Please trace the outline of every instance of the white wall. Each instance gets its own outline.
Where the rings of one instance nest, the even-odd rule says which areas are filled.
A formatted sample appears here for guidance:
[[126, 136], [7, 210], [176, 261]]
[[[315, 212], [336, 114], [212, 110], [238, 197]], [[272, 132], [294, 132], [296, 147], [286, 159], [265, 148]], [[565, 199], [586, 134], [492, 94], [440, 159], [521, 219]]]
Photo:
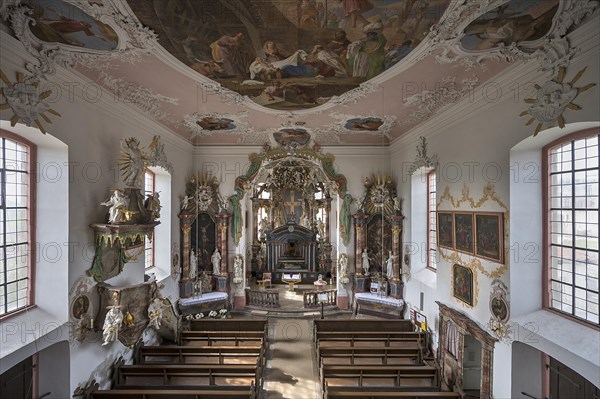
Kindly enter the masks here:
[[[173, 176], [171, 199], [161, 198], [164, 203], [177, 204], [185, 189], [185, 180], [192, 170], [191, 144], [167, 131], [163, 126], [151, 121], [131, 105], [122, 103], [112, 103], [114, 95], [107, 93], [97, 102], [86, 101], [80, 89], [89, 83], [81, 75], [58, 68], [56, 75], [52, 76], [54, 94], [50, 98], [52, 108], [61, 113], [62, 117], [51, 116], [52, 124], [45, 124], [50, 134], [68, 146], [68, 164], [62, 164], [63, 175], [68, 177], [68, 185], [56, 191], [56, 195], [63, 195], [60, 201], [69, 203], [69, 213], [62, 216], [65, 223], [53, 241], [70, 242], [71, 254], [63, 250], [62, 255], [68, 262], [68, 276], [55, 273], [37, 282], [41, 287], [50, 287], [57, 296], [62, 298], [60, 304], [53, 304], [52, 309], [63, 317], [57, 325], [60, 336], [45, 345], [69, 338], [69, 326], [62, 324], [67, 321], [68, 307], [67, 291], [92, 265], [94, 236], [89, 224], [103, 222], [107, 209], [99, 205], [108, 195], [110, 189], [124, 187], [116, 165], [122, 139], [133, 136], [139, 139], [142, 146], [147, 147], [155, 134], [161, 135], [167, 157], [177, 173]], [[92, 334], [87, 341], [81, 344], [71, 342], [72, 348], [70, 359], [70, 393], [81, 383], [87, 381], [93, 371], [103, 360], [113, 359], [115, 355], [125, 351], [122, 344], [114, 343], [105, 347], [100, 346], [99, 335]], [[20, 46], [15, 40], [2, 32], [2, 56], [0, 66], [7, 76], [16, 76], [17, 71], [23, 71], [24, 59], [31, 60], [19, 50]], [[26, 346], [29, 342], [24, 341], [10, 356], [2, 358], [2, 367], [19, 362], [34, 350], [44, 348], [39, 338], [34, 344]], [[143, 281], [144, 270], [143, 260], [138, 264], [126, 264], [124, 273], [115, 280], [122, 284], [135, 284]], [[178, 245], [180, 238], [179, 220], [177, 216], [179, 210], [177, 206], [164, 209], [170, 209], [171, 240]], [[177, 285], [167, 276], [165, 295], [178, 298]], [[17, 330], [10, 334], [18, 337], [27, 336], [26, 326], [12, 321], [12, 326]], [[54, 316], [37, 317], [38, 322], [47, 323], [54, 322]], [[1, 111], [0, 119], [8, 120], [13, 116], [10, 111]], [[67, 83], [75, 88], [70, 99]], [[56, 201], [46, 201], [45, 206], [51, 207]]]
[[[510, 208], [507, 245], [511, 246], [506, 262], [507, 268], [499, 277], [508, 287], [512, 316], [524, 315], [537, 322], [529, 313], [541, 307], [541, 247], [532, 247], [527, 244], [541, 239], [540, 188], [530, 184], [530, 179], [539, 178], [539, 171], [532, 176], [532, 166], [524, 162], [532, 148], [522, 149], [523, 153], [510, 153], [513, 147], [533, 134], [534, 126], [525, 126], [526, 119], [518, 116], [528, 106], [522, 101], [531, 95], [531, 82], [543, 85], [550, 77], [537, 71], [537, 65], [518, 63], [495, 78], [493, 82], [483, 83], [475, 90], [472, 103], [468, 99], [441, 112], [435, 117], [400, 138], [391, 147], [392, 170], [401, 177], [398, 189], [400, 196], [404, 198], [404, 214], [413, 216], [405, 221], [404, 242], [418, 242], [422, 240], [422, 231], [412, 210], [421, 208], [415, 195], [411, 178], [406, 172], [410, 163], [415, 159], [419, 135], [428, 139], [428, 154], [440, 154], [437, 189], [438, 201], [446, 188], [457, 201], [466, 189], [476, 202], [480, 198], [487, 183], [492, 183], [498, 199]], [[406, 285], [405, 296], [409, 305], [418, 306], [420, 292], [425, 294], [425, 313], [429, 320], [437, 321], [438, 309], [434, 301], [438, 300], [466, 314], [483, 327], [490, 321], [489, 301], [492, 279], [491, 274], [500, 268], [498, 263], [481, 260], [482, 270], [476, 270], [477, 288], [477, 303], [471, 308], [453, 297], [451, 291], [451, 262], [440, 257], [438, 262], [437, 285], [433, 288], [430, 280], [416, 273]], [[587, 66], [587, 71], [578, 84], [600, 83], [599, 64], [598, 17], [592, 23], [595, 27], [595, 39], [589, 42], [573, 36], [573, 45], [580, 46], [581, 51], [568, 69], [567, 80]], [[494, 358], [493, 393], [495, 398], [510, 398], [513, 393], [511, 386], [512, 364], [519, 370], [523, 367], [510, 359], [514, 352], [507, 343], [497, 343]], [[545, 334], [543, 342], [554, 341], [556, 348], [572, 347], [561, 353], [569, 366], [581, 373], [583, 364], [591, 365], [578, 346], [585, 345], [593, 347], [592, 354], [599, 358], [595, 342], [585, 341], [578, 344], [560, 338], [561, 333]], [[598, 92], [595, 88], [581, 94], [575, 101], [584, 108], [580, 111], [564, 111], [568, 123], [600, 121]], [[503, 96], [497, 101], [491, 102], [482, 96], [487, 84], [500, 89]], [[424, 253], [414, 253], [411, 257], [413, 271], [423, 268], [426, 257]], [[437, 209], [474, 211], [468, 202], [456, 207], [444, 200]], [[485, 211], [506, 212], [494, 201], [488, 201], [476, 210]], [[458, 254], [464, 263], [471, 263], [475, 258], [464, 254]], [[545, 140], [543, 131], [535, 140]], [[588, 373], [598, 372], [595, 365]]]

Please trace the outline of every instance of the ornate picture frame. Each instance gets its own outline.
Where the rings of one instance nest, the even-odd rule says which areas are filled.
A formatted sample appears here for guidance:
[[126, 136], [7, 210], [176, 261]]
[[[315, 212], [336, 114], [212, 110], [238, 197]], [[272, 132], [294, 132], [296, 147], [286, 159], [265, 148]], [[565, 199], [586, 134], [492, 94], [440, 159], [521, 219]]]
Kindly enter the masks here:
[[474, 214], [475, 240], [475, 255], [502, 264], [504, 263], [504, 213], [500, 212], [479, 212]]
[[473, 270], [459, 264], [454, 264], [452, 267], [452, 292], [453, 296], [471, 307], [474, 306], [474, 285]]
[[455, 248], [457, 251], [474, 254], [473, 216], [473, 212], [454, 212], [454, 232]]
[[453, 212], [449, 212], [437, 211], [437, 242], [438, 246], [451, 249], [454, 249], [454, 221]]

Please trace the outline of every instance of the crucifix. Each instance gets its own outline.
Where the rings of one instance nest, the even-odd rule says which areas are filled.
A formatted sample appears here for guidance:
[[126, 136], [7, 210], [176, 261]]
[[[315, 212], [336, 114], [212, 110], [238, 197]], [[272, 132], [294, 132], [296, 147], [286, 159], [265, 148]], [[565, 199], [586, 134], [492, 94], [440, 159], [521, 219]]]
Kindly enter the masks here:
[[302, 212], [301, 208], [302, 204], [302, 198], [296, 198], [296, 190], [289, 190], [289, 200], [285, 201], [284, 208], [288, 210], [288, 214], [286, 216], [286, 221], [291, 221], [293, 217], [295, 223], [299, 223], [296, 216], [296, 211], [300, 206], [300, 213]]

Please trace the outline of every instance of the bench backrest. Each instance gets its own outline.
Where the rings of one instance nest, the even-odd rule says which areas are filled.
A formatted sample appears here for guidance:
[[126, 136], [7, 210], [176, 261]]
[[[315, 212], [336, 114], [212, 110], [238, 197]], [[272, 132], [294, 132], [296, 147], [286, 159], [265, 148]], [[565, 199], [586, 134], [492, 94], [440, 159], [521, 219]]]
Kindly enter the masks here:
[[195, 331], [195, 330], [210, 331], [266, 331], [267, 325], [267, 319], [202, 319], [200, 320], [192, 320], [190, 323], [190, 330]]
[[368, 331], [383, 331], [406, 332], [411, 332], [415, 330], [410, 320], [383, 320], [361, 319], [333, 319], [329, 320], [325, 319], [323, 320], [315, 320], [315, 332], [328, 331], [335, 331], [339, 332], [346, 331], [353, 332]]
[[254, 397], [254, 393], [232, 390], [228, 391], [222, 390], [113, 390], [109, 391], [96, 391], [91, 393], [90, 399], [173, 399], [195, 399], [214, 398], [237, 399], [246, 399]]

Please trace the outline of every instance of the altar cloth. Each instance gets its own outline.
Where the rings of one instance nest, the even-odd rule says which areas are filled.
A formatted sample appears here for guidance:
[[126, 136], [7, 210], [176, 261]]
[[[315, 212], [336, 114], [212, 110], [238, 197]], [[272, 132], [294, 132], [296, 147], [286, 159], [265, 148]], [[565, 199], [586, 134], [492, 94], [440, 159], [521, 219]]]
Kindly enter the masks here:
[[383, 297], [378, 294], [370, 293], [355, 293], [354, 314], [365, 314], [388, 318], [403, 318], [403, 314], [405, 309], [405, 303], [402, 299], [398, 299], [391, 297]]
[[217, 302], [215, 301], [226, 300], [228, 297], [228, 293], [224, 292], [210, 292], [201, 295], [185, 298], [181, 298], [179, 302], [181, 306], [189, 306], [202, 303]]

